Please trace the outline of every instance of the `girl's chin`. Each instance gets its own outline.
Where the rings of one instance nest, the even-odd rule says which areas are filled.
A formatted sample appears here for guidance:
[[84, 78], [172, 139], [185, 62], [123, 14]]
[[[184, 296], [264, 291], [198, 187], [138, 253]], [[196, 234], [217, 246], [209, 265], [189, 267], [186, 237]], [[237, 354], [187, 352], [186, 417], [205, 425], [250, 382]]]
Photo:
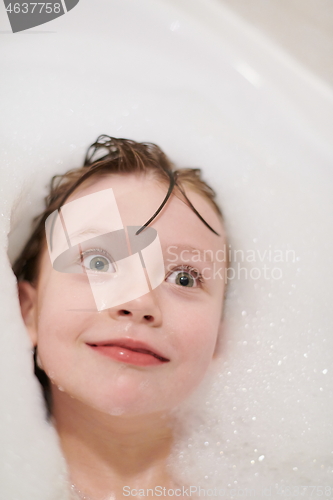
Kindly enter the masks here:
[[63, 386], [53, 381], [52, 391], [55, 397], [55, 403], [57, 399], [59, 401], [59, 410], [64, 403], [64, 398], [67, 399], [67, 404], [71, 407], [75, 406], [75, 402], [77, 402], [78, 411], [84, 411], [82, 404], [87, 407], [112, 416], [126, 416], [130, 417], [148, 414], [165, 413], [171, 412], [186, 399], [191, 391], [187, 390], [182, 392], [173, 390], [168, 392], [160, 387], [143, 387], [142, 384], [134, 383], [132, 381], [120, 385], [119, 383], [112, 387], [109, 385], [104, 386], [99, 385], [95, 387], [91, 386], [85, 390], [81, 387], [79, 391], [76, 383], [70, 386]]
[[111, 404], [105, 404], [105, 401], [96, 403], [92, 405], [95, 409], [103, 412], [113, 416], [133, 417], [151, 414], [162, 413], [167, 413], [173, 409], [170, 407], [166, 407], [165, 404], [156, 404], [151, 400], [147, 401], [141, 400], [134, 400], [125, 402], [121, 400], [117, 401], [113, 400]]
[[132, 417], [159, 413], [166, 414], [173, 410], [176, 405], [166, 405], [167, 397], [165, 401], [157, 401], [157, 398], [151, 397], [138, 397], [138, 392], [131, 397], [124, 398], [124, 394], [118, 397], [114, 394], [107, 394], [103, 395], [99, 394], [97, 398], [96, 397], [90, 398], [89, 396], [80, 394], [74, 394], [60, 389], [61, 393], [60, 397], [69, 396], [70, 400], [70, 406], [74, 409], [76, 401], [80, 413], [84, 412], [84, 406], [87, 412], [89, 408], [101, 413], [113, 416]]

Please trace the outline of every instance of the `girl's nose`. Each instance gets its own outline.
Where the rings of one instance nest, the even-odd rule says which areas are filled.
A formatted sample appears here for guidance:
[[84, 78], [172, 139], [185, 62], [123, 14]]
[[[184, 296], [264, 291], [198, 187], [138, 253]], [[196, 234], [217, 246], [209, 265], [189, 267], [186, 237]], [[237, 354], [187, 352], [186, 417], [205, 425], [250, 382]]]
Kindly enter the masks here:
[[123, 319], [132, 321], [136, 323], [145, 324], [153, 326], [159, 326], [162, 322], [162, 313], [156, 297], [155, 292], [149, 292], [141, 297], [115, 307], [108, 310], [113, 319], [119, 320], [123, 320]]

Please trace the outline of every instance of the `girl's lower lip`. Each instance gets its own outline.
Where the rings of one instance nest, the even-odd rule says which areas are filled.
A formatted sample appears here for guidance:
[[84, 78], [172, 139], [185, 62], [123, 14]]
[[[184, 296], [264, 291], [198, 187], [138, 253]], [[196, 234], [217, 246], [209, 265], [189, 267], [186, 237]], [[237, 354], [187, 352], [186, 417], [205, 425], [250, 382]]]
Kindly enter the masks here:
[[100, 353], [115, 360], [139, 366], [158, 365], [162, 364], [166, 362], [150, 354], [134, 351], [123, 347], [117, 346], [100, 345], [98, 346], [88, 344], [91, 348]]

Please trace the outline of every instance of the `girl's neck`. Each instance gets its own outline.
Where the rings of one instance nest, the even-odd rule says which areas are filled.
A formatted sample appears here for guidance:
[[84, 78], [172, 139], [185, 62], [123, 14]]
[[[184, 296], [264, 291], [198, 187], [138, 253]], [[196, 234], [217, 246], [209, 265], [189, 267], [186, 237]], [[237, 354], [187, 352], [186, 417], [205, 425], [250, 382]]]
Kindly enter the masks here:
[[62, 449], [68, 466], [71, 482], [75, 485], [72, 489], [78, 498], [85, 497], [90, 500], [124, 499], [124, 487], [135, 490], [153, 488], [157, 486], [170, 487], [172, 483], [167, 467], [167, 459], [170, 453], [173, 439], [172, 434], [170, 417], [164, 414], [143, 415], [132, 417], [125, 417], [109, 415], [94, 409], [58, 390], [53, 390], [53, 401], [52, 422], [58, 433]]

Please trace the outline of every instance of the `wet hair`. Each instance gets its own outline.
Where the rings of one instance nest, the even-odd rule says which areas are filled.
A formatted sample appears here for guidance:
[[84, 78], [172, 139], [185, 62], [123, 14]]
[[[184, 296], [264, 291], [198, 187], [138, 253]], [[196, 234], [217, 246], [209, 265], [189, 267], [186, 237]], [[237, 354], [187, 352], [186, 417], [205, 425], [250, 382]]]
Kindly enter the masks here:
[[[101, 135], [88, 149], [83, 166], [79, 168], [73, 169], [62, 175], [55, 175], [51, 181], [49, 194], [45, 197], [45, 210], [34, 219], [34, 231], [12, 267], [18, 281], [29, 281], [33, 286], [37, 283], [42, 252], [46, 244], [45, 227], [45, 221], [50, 214], [61, 207], [72, 193], [84, 182], [89, 178], [102, 176], [106, 174], [151, 174], [153, 179], [165, 185], [169, 183], [169, 188], [161, 205], [149, 220], [138, 230], [137, 234], [150, 224], [162, 209], [173, 191], [177, 196], [181, 195], [185, 201], [207, 227], [218, 236], [220, 236], [199, 214], [186, 195], [184, 186], [201, 195], [210, 205], [223, 223], [224, 221], [222, 212], [216, 201], [216, 193], [201, 177], [201, 168], [183, 168], [177, 169], [173, 163], [157, 145], [149, 142], [138, 142], [131, 140]], [[35, 374], [42, 385], [49, 417], [51, 413], [50, 381], [44, 371], [37, 366], [35, 348], [34, 355]]]

